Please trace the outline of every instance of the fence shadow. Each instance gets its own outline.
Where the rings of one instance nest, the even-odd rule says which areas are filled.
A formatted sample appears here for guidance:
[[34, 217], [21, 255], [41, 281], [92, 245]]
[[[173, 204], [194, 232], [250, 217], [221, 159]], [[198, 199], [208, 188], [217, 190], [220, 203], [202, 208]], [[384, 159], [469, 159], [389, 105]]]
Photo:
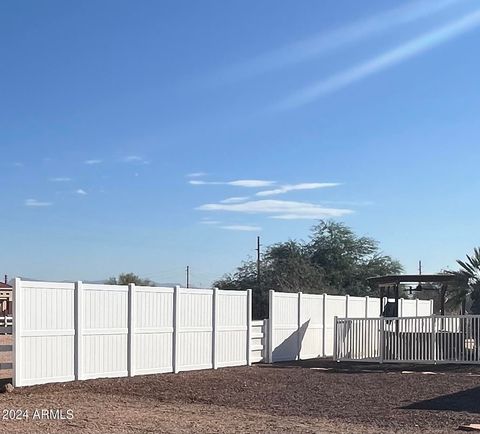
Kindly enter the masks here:
[[436, 410], [461, 412], [480, 413], [480, 387], [477, 387], [459, 392], [441, 396], [431, 399], [417, 402], [401, 408], [403, 409], [430, 410]]
[[290, 360], [295, 357], [301, 350], [304, 337], [310, 321], [310, 319], [303, 324], [301, 326], [298, 330], [293, 333], [274, 349], [272, 354], [274, 359], [281, 360]]
[[268, 368], [286, 369], [291, 368], [319, 369], [319, 372], [332, 373], [355, 374], [403, 373], [406, 375], [413, 373], [432, 372], [438, 374], [448, 373], [471, 374], [480, 375], [480, 365], [454, 364], [441, 364], [435, 365], [400, 363], [392, 363], [358, 362], [346, 361], [338, 362], [333, 360], [331, 356], [324, 358], [314, 358], [301, 360], [285, 361], [277, 362], [273, 364], [261, 364], [256, 366]]

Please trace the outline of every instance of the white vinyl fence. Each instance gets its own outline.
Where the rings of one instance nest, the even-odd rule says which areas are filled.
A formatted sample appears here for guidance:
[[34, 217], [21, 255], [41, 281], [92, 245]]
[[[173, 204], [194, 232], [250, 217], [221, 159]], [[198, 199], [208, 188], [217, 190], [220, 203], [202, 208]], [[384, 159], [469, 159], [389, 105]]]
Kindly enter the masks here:
[[33, 282], [16, 279], [14, 290], [14, 384], [18, 386], [104, 377], [116, 377], [243, 365], [251, 364], [251, 291], [226, 291], [214, 289], [197, 289], [126, 286], [74, 283]]
[[480, 316], [476, 315], [466, 316], [444, 316], [362, 319], [341, 318], [336, 320], [336, 326], [334, 358], [339, 361], [353, 361], [399, 363], [459, 363], [476, 364], [480, 363]]
[[[335, 317], [350, 318], [378, 318], [380, 313], [380, 298], [344, 296], [321, 294], [285, 293], [270, 291], [269, 296], [269, 347], [267, 351], [269, 362], [287, 361], [320, 357], [334, 356], [334, 335]], [[400, 299], [399, 304], [399, 316], [430, 316], [433, 312], [433, 300], [410, 300]], [[382, 306], [386, 304], [386, 299], [382, 299]]]
[[261, 362], [267, 361], [268, 357], [268, 319], [260, 320], [252, 321], [251, 330], [251, 359], [252, 363]]

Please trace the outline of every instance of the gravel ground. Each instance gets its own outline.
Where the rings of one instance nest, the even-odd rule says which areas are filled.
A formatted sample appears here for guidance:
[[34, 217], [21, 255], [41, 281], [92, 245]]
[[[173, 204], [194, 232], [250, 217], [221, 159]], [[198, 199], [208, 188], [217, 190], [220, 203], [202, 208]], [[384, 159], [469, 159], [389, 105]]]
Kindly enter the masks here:
[[[20, 388], [11, 393], [0, 395], [3, 420], [0, 426], [0, 432], [101, 433], [146, 433], [169, 432], [187, 433], [256, 432], [351, 433], [452, 433], [460, 424], [480, 422], [480, 368], [467, 366], [416, 367], [337, 363], [326, 361], [313, 360], [304, 362], [189, 372], [177, 374], [165, 374], [116, 379], [104, 379]], [[69, 417], [67, 410], [74, 412], [71, 420], [48, 420], [45, 412], [42, 417], [41, 409], [62, 410], [65, 418]], [[12, 409], [28, 410], [28, 419], [19, 413], [20, 420], [7, 420], [13, 415], [4, 411]], [[35, 418], [35, 409], [40, 411], [39, 419]]]

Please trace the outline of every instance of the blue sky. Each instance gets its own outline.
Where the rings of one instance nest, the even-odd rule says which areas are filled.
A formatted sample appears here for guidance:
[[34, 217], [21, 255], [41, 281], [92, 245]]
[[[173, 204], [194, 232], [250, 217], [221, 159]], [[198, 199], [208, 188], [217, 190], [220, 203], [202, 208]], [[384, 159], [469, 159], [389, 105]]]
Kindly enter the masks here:
[[399, 259], [411, 273], [420, 258], [427, 273], [451, 266], [480, 243], [478, 220], [480, 109], [480, 4], [475, 0], [370, 1], [261, 1], [224, 2], [132, 1], [5, 1], [0, 4], [0, 35], [2, 58], [0, 65], [0, 164], [1, 230], [0, 272], [46, 279], [100, 279], [129, 270], [161, 282], [183, 282], [185, 265], [190, 264], [193, 284], [207, 285], [254, 252], [257, 234], [265, 245], [290, 238], [305, 239], [317, 218], [335, 218], [380, 241], [383, 251]]

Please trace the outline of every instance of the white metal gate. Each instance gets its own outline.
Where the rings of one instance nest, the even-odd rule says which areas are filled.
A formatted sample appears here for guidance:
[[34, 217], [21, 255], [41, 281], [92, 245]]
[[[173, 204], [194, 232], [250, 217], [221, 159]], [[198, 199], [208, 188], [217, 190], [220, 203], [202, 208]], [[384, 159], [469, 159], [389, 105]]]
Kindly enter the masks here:
[[334, 358], [339, 361], [352, 361], [398, 363], [458, 363], [475, 364], [480, 363], [480, 315], [449, 316], [412, 317], [396, 318], [344, 318], [335, 320]]

